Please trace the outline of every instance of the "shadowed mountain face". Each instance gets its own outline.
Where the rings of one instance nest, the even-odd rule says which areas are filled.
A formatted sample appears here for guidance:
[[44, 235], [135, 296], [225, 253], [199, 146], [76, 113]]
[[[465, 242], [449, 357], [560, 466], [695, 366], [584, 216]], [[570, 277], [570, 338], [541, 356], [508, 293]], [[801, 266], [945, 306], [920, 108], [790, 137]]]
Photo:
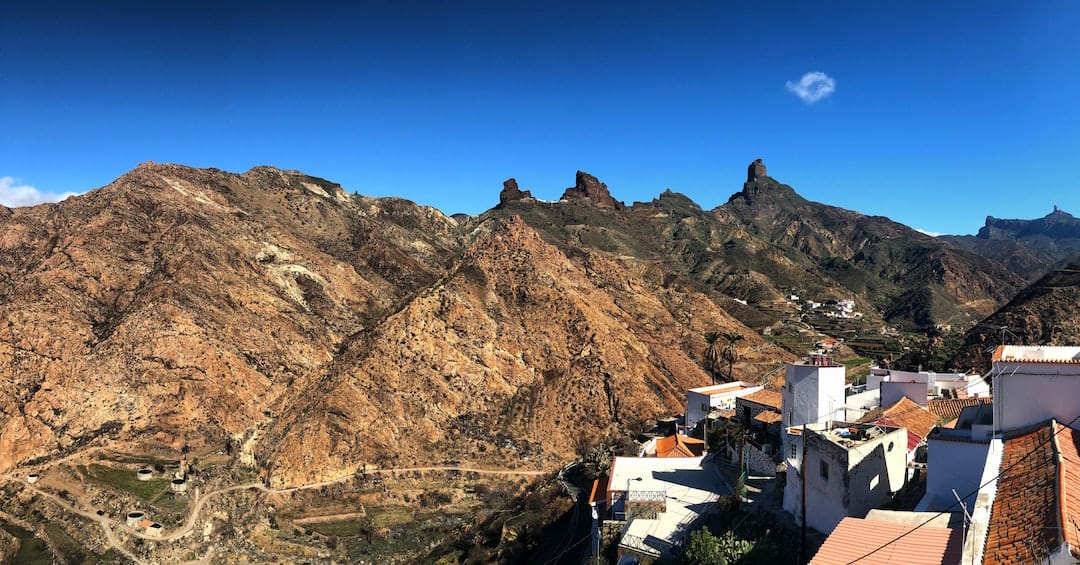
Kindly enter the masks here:
[[995, 262], [962, 250], [883, 217], [870, 216], [805, 200], [790, 187], [752, 168], [743, 189], [714, 211], [721, 221], [739, 226], [750, 236], [761, 240], [774, 249], [770, 256], [787, 259], [759, 262], [756, 269], [777, 282], [813, 289], [830, 284], [837, 284], [865, 304], [879, 311], [889, 323], [923, 330], [939, 326], [970, 326], [1010, 298], [1022, 286], [1022, 279]]
[[1055, 206], [1053, 211], [1045, 217], [1032, 220], [986, 218], [986, 222], [976, 236], [942, 236], [949, 242], [1004, 264], [1012, 270], [1030, 280], [1036, 280], [1056, 264], [1061, 265], [1080, 254], [1080, 220]]
[[999, 265], [891, 221], [807, 201], [769, 176], [761, 162], [750, 165], [747, 184], [726, 204], [709, 212], [674, 191], [626, 208], [599, 180], [581, 171], [560, 203], [540, 202], [508, 180], [498, 207], [478, 216], [453, 218], [400, 199], [355, 196], [322, 179], [263, 166], [241, 174], [168, 165], [143, 165], [107, 186], [61, 203], [0, 212], [0, 420], [0, 468], [73, 450], [102, 437], [172, 448], [241, 439], [276, 484], [293, 484], [350, 473], [363, 464], [423, 464], [438, 456], [494, 465], [554, 466], [582, 447], [625, 432], [640, 420], [683, 410], [685, 389], [710, 382], [701, 364], [706, 331], [743, 334], [735, 376], [756, 381], [798, 354], [765, 344], [757, 330], [777, 320], [765, 305], [798, 287], [819, 298], [852, 298], [870, 315], [915, 328], [970, 324], [1008, 301], [1020, 280]]
[[1006, 305], [965, 334], [963, 344], [959, 352], [952, 361], [952, 367], [975, 367], [981, 370], [989, 369], [990, 352], [998, 345], [1005, 343], [1011, 344], [1074, 345], [1080, 342], [1080, 264], [1075, 263], [1050, 272], [1029, 287], [1023, 290]]

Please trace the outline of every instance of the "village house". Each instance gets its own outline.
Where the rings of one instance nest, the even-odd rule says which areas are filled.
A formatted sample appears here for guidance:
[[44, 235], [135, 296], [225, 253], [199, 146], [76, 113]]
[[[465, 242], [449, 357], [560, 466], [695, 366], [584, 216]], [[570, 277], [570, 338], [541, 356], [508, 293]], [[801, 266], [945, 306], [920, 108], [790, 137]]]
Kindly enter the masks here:
[[909, 462], [914, 461], [917, 448], [925, 443], [927, 437], [937, 424], [938, 418], [928, 410], [905, 397], [902, 397], [889, 406], [872, 410], [856, 421], [860, 423], [874, 423], [907, 429], [907, 440], [906, 447]]
[[687, 391], [685, 422], [687, 433], [692, 430], [713, 411], [723, 411], [734, 410], [737, 398], [762, 390], [763, 386], [740, 381], [732, 382], [691, 389]]
[[1080, 412], [1080, 347], [1018, 346], [998, 346], [993, 355], [990, 375], [994, 390], [994, 425], [997, 432], [1019, 429], [1054, 418], [1061, 422], [1071, 422]]
[[1074, 564], [1080, 561], [1080, 433], [1052, 419], [1027, 428], [1009, 431], [991, 441], [983, 477], [985, 486], [979, 490], [972, 515], [972, 526], [964, 545], [963, 563], [998, 564]]
[[672, 558], [696, 523], [722, 494], [731, 494], [720, 478], [720, 473], [701, 457], [648, 458], [617, 457], [613, 461], [607, 488], [606, 506], [611, 509], [611, 525], [618, 528], [618, 552], [620, 557], [626, 555], [648, 562], [661, 558]]
[[917, 511], [955, 511], [958, 496], [962, 500], [969, 512], [973, 509], [976, 494], [982, 482], [986, 461], [989, 453], [993, 430], [991, 404], [974, 399], [964, 400], [953, 399], [942, 402], [931, 401], [931, 408], [938, 411], [940, 419], [951, 416], [962, 403], [968, 403], [947, 425], [935, 428], [927, 438], [927, 469], [926, 494], [916, 507]]
[[645, 444], [641, 452], [641, 456], [666, 458], [671, 457], [699, 457], [703, 455], [705, 450], [705, 441], [680, 434], [674, 434], [661, 438], [654, 438]]
[[786, 461], [787, 475], [783, 506], [800, 524], [802, 519], [802, 483], [805, 479], [806, 525], [824, 533], [831, 532], [845, 516], [864, 517], [868, 511], [888, 501], [904, 485], [907, 459], [907, 431], [902, 428], [880, 424], [830, 422], [788, 429]]
[[782, 400], [780, 393], [771, 390], [763, 389], [748, 395], [737, 398], [736, 403], [734, 419], [747, 429], [761, 432], [774, 434], [775, 438], [779, 439], [779, 425]]
[[844, 366], [833, 363], [830, 357], [825, 355], [812, 355], [807, 363], [787, 364], [785, 375], [785, 384], [781, 392], [781, 400], [782, 428], [805, 425], [845, 419], [845, 380], [846, 370]]
[[962, 553], [963, 533], [962, 524], [953, 524], [954, 516], [948, 514], [871, 510], [865, 518], [844, 517], [810, 561], [810, 565], [848, 565], [855, 563], [862, 565], [923, 564], [960, 565]]

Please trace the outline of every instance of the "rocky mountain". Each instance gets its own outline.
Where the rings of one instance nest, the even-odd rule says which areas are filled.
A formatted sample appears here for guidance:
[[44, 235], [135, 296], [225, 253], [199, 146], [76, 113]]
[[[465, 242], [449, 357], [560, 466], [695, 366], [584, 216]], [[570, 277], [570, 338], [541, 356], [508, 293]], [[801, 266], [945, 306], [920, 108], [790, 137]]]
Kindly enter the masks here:
[[393, 199], [369, 199], [348, 194], [335, 184], [302, 174], [261, 167], [240, 175], [168, 165], [145, 164], [104, 187], [62, 203], [0, 211], [0, 305], [5, 323], [0, 328], [0, 415], [0, 470], [27, 459], [69, 451], [101, 435], [179, 448], [186, 441], [196, 445], [239, 434], [266, 418], [265, 411], [297, 378], [323, 369], [351, 339], [416, 292], [447, 274], [447, 260], [462, 246], [454, 222], [436, 210]]
[[984, 371], [989, 369], [991, 352], [997, 345], [1018, 343], [1036, 345], [1076, 345], [1080, 340], [1080, 264], [1074, 263], [1052, 271], [1022, 291], [1007, 304], [965, 334], [962, 346], [951, 362], [954, 367], [975, 367]]
[[625, 206], [596, 177], [580, 171], [559, 202], [539, 201], [508, 179], [497, 207], [477, 216], [451, 216], [402, 200], [351, 195], [333, 182], [262, 166], [240, 174], [170, 165], [145, 164], [104, 187], [60, 203], [0, 211], [0, 383], [0, 471], [23, 461], [70, 452], [101, 438], [174, 449], [233, 441], [278, 485], [337, 477], [365, 465], [423, 464], [436, 456], [501, 466], [554, 467], [582, 448], [624, 434], [642, 420], [683, 410], [685, 388], [706, 384], [703, 334], [710, 331], [742, 334], [735, 377], [761, 381], [801, 353], [767, 343], [758, 331], [780, 320], [772, 305], [793, 289], [807, 289], [815, 298], [854, 298], [869, 317], [915, 328], [970, 324], [1006, 303], [1022, 281], [999, 264], [890, 221], [808, 201], [771, 177], [760, 160], [750, 165], [743, 189], [712, 211], [669, 189], [652, 201]]
[[785, 286], [809, 288], [817, 295], [824, 291], [818, 287], [837, 285], [864, 304], [878, 311], [891, 324], [924, 330], [936, 327], [967, 327], [992, 312], [1022, 287], [1023, 280], [997, 263], [930, 237], [884, 217], [871, 216], [806, 200], [792, 188], [768, 176], [764, 164], [759, 160], [750, 165], [743, 189], [714, 211], [722, 222], [740, 227], [744, 233], [763, 242], [770, 251], [754, 253], [754, 270]]
[[[571, 257], [544, 241], [524, 223], [500, 212], [461, 224], [437, 211], [394, 198], [377, 199], [348, 194], [335, 184], [296, 172], [259, 167], [242, 174], [147, 163], [104, 187], [61, 203], [0, 211], [0, 306], [6, 324], [1, 331], [0, 470], [30, 459], [69, 452], [102, 437], [166, 448], [241, 441], [277, 481], [298, 481], [352, 470], [361, 462], [423, 460], [436, 449], [474, 459], [564, 461], [585, 437], [597, 442], [639, 420], [680, 410], [683, 389], [708, 383], [700, 358], [705, 331], [741, 331], [750, 347], [764, 347], [762, 339], [695, 288], [681, 288], [651, 268], [584, 246]], [[578, 179], [584, 196], [554, 206], [618, 214], [603, 185], [583, 173]], [[738, 370], [749, 378], [762, 366], [795, 357], [782, 351], [748, 356]]]
[[943, 239], [963, 248], [992, 259], [1005, 265], [1018, 274], [1033, 281], [1037, 279], [1057, 264], [1066, 262], [1080, 254], [1080, 220], [1055, 206], [1052, 212], [1045, 217], [1033, 220], [1011, 219], [998, 219], [988, 215], [984, 225], [975, 236], [942, 236]]

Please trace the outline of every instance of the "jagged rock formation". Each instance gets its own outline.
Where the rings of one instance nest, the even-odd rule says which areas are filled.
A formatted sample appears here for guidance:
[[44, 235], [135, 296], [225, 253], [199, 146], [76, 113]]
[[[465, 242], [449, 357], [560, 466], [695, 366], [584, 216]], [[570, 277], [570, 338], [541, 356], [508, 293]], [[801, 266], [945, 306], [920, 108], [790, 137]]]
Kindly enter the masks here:
[[504, 205], [510, 202], [520, 200], [534, 198], [529, 190], [521, 191], [519, 188], [515, 178], [510, 178], [503, 182], [503, 188], [499, 195], [500, 205]]
[[806, 200], [791, 187], [764, 175], [764, 164], [756, 161], [749, 166], [748, 180], [742, 189], [714, 212], [721, 220], [741, 227], [754, 237], [774, 247], [771, 253], [757, 253], [756, 269], [778, 284], [814, 287], [834, 280], [857, 297], [863, 297], [883, 313], [886, 320], [912, 329], [948, 325], [969, 326], [1004, 303], [1024, 285], [1022, 279], [995, 262], [956, 248], [886, 218], [871, 216]]
[[748, 168], [747, 183], [751, 183], [759, 179], [764, 179], [767, 175], [767, 170], [761, 158], [758, 158], [750, 164]]
[[[802, 353], [766, 346], [756, 330], [776, 320], [759, 307], [794, 285], [810, 286], [824, 296], [856, 299], [870, 314], [919, 327], [974, 318], [1005, 303], [1015, 282], [1002, 267], [887, 220], [813, 203], [764, 174], [764, 165], [727, 204], [709, 212], [670, 189], [651, 202], [624, 208], [596, 178], [581, 172], [560, 203], [514, 198], [476, 217], [450, 217], [401, 199], [354, 196], [335, 184], [297, 172], [259, 166], [243, 174], [148, 163], [91, 193], [56, 204], [0, 211], [0, 364], [0, 471], [30, 459], [65, 454], [100, 438], [160, 446], [217, 444], [260, 428], [265, 432], [250, 442], [256, 461], [276, 484], [292, 484], [351, 472], [363, 463], [428, 463], [431, 454], [494, 465], [556, 466], [572, 456], [581, 440], [623, 435], [636, 420], [682, 410], [685, 388], [710, 382], [702, 368], [705, 331], [738, 332], [746, 338], [735, 376], [755, 380]], [[508, 181], [503, 192], [528, 195]]]
[[[269, 461], [271, 474], [288, 484], [307, 477], [337, 476], [369, 462], [385, 465], [423, 464], [431, 451], [453, 458], [556, 463], [571, 456], [581, 437], [608, 437], [633, 420], [682, 410], [686, 387], [709, 381], [690, 351], [699, 351], [700, 335], [708, 326], [742, 331], [753, 344], [761, 339], [701, 295], [656, 289], [601, 253], [589, 252], [582, 264], [570, 259], [517, 216], [490, 220], [490, 231], [469, 245], [453, 274], [427, 289], [346, 352], [333, 372], [292, 396], [311, 400], [290, 409], [270, 431], [261, 459]], [[318, 466], [295, 466], [296, 460], [318, 460]]]
[[942, 238], [958, 246], [1002, 263], [1018, 274], [1032, 281], [1036, 280], [1053, 267], [1075, 258], [1080, 252], [1080, 220], [1054, 205], [1053, 211], [1045, 217], [1031, 220], [1013, 219], [998, 219], [988, 215], [985, 223], [976, 236], [946, 236]]
[[621, 210], [626, 207], [623, 203], [614, 199], [609, 192], [606, 184], [602, 183], [595, 177], [582, 171], [577, 171], [575, 186], [566, 189], [560, 200], [566, 201], [580, 199], [586, 199], [599, 207]]

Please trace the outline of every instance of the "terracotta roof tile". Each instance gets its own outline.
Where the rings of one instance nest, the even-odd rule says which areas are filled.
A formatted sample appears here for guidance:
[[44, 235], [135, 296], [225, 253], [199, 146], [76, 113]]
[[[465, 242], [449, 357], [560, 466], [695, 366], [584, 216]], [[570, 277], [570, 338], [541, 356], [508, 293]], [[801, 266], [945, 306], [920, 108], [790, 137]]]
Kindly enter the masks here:
[[1054, 443], [1051, 439], [1051, 425], [1043, 425], [1029, 432], [1006, 439], [996, 497], [992, 509], [983, 559], [984, 564], [1027, 564], [1037, 561], [1058, 547], [1058, 504], [1057, 499], [1058, 469]]
[[704, 441], [676, 434], [666, 437], [657, 439], [656, 444], [656, 457], [694, 457], [701, 456], [704, 451]]
[[767, 424], [779, 422], [782, 420], [782, 416], [780, 413], [767, 410], [759, 413], [755, 415], [754, 420]]
[[1059, 430], [1055, 438], [1056, 446], [1061, 459], [1059, 474], [1059, 490], [1062, 494], [1062, 502], [1060, 511], [1064, 530], [1065, 539], [1069, 544], [1074, 556], [1080, 558], [1080, 432], [1065, 427], [1060, 424], [1055, 423], [1055, 429]]
[[[962, 556], [962, 530], [927, 526], [919, 528], [913, 525], [845, 517], [832, 532], [811, 561], [809, 565], [847, 565], [856, 561], [861, 565], [927, 565], [931, 564], [958, 565]], [[872, 555], [866, 555], [881, 543], [902, 536]]]
[[764, 389], [739, 398], [735, 402], [746, 401], [753, 402], [762, 405], [772, 407], [780, 411], [782, 404], [782, 397], [780, 393], [772, 390]]
[[990, 398], [967, 398], [963, 399], [932, 399], [928, 400], [927, 409], [938, 417], [948, 421], [954, 420], [959, 417], [962, 410], [966, 407], [992, 403]]
[[906, 428], [909, 434], [917, 436], [916, 445], [922, 441], [936, 425], [938, 417], [907, 397], [903, 397], [887, 407], [872, 410], [857, 421], [861, 423], [879, 423]]

